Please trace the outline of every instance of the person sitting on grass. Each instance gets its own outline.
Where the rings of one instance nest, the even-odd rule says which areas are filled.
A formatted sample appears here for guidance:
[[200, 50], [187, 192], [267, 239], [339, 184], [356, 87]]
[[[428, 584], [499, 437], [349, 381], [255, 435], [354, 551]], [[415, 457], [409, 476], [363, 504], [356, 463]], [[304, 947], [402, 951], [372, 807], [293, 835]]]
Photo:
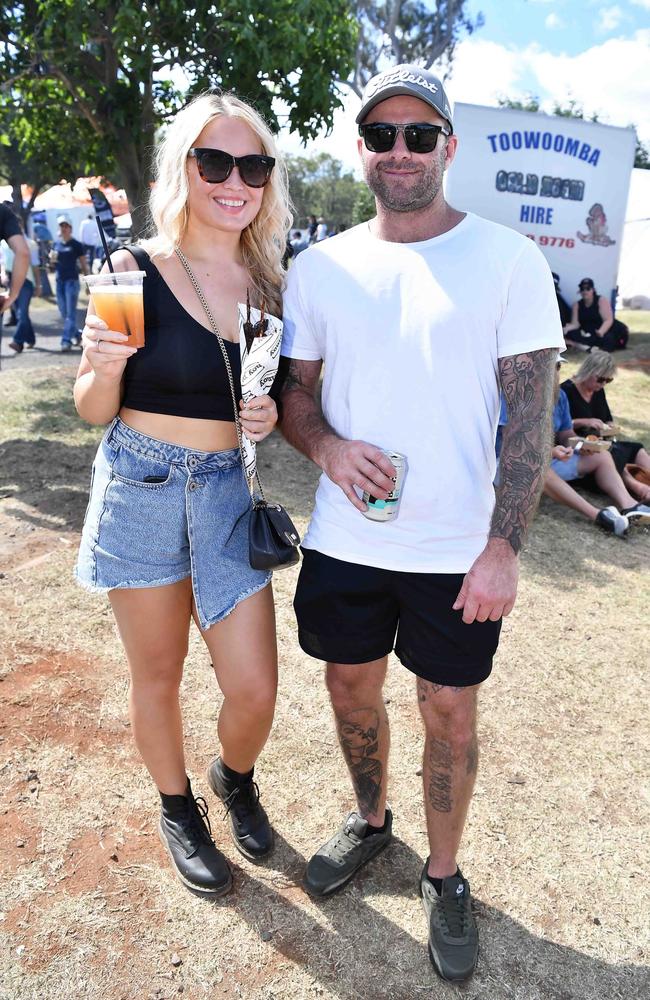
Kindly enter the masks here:
[[568, 347], [586, 351], [601, 349], [607, 352], [625, 349], [629, 336], [629, 331], [626, 325], [614, 318], [611, 305], [606, 296], [599, 295], [591, 278], [583, 278], [579, 285], [580, 300], [573, 303], [571, 319], [564, 327], [565, 339]]
[[[634, 500], [627, 491], [608, 451], [584, 454], [567, 445], [569, 438], [574, 435], [567, 397], [559, 385], [559, 371], [564, 359], [558, 355], [557, 364], [556, 400], [553, 413], [554, 444], [550, 466], [545, 475], [543, 491], [549, 498], [581, 513], [599, 527], [619, 537], [624, 537], [629, 527], [629, 517], [620, 509], [634, 506]], [[613, 500], [615, 505], [600, 509], [589, 502], [572, 488], [568, 483], [592, 474], [599, 488]], [[505, 402], [502, 398], [497, 441], [497, 457], [499, 453], [501, 427], [507, 423]]]
[[[614, 361], [610, 354], [595, 349], [584, 361], [572, 379], [565, 380], [561, 387], [567, 395], [574, 431], [582, 437], [592, 433], [600, 435], [614, 420], [607, 402], [604, 386], [610, 384], [615, 378], [617, 371]], [[633, 503], [647, 509], [650, 502], [650, 487], [645, 480], [643, 473], [650, 475], [650, 457], [642, 442], [617, 440], [612, 443], [610, 455], [628, 493], [634, 498]]]

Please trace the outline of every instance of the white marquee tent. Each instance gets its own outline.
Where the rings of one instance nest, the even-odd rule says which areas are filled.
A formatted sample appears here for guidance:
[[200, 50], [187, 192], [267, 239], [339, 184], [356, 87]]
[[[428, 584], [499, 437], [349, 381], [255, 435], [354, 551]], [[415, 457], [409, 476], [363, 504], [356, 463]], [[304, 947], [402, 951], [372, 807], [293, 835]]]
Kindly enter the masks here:
[[619, 306], [650, 309], [650, 170], [636, 169], [632, 171], [622, 246], [618, 272]]

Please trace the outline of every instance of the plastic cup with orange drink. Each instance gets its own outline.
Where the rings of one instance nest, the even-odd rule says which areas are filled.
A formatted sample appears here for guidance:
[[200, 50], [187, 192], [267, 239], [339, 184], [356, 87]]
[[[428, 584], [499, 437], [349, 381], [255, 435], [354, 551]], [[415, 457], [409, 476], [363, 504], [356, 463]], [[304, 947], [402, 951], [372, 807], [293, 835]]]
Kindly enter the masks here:
[[96, 315], [107, 324], [108, 329], [123, 333], [128, 337], [128, 346], [140, 348], [145, 346], [143, 296], [143, 287], [144, 271], [125, 271], [84, 276]]

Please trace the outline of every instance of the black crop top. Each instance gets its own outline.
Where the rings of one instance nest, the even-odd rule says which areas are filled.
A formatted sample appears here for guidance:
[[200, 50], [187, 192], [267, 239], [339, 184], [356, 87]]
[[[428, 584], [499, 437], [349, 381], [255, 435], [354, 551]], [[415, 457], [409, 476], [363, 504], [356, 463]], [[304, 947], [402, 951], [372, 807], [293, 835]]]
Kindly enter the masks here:
[[[187, 417], [230, 421], [234, 422], [233, 404], [225, 365], [217, 337], [188, 313], [178, 301], [147, 253], [139, 246], [126, 247], [146, 274], [143, 285], [145, 346], [128, 359], [125, 370], [123, 406], [136, 410]], [[239, 344], [223, 340], [231, 365], [237, 403], [241, 397], [241, 365]]]

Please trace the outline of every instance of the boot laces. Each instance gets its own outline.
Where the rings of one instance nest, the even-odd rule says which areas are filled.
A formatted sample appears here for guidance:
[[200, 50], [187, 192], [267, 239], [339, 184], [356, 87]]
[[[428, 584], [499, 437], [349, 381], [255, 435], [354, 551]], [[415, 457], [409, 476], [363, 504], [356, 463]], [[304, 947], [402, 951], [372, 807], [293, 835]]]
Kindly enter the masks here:
[[208, 806], [206, 800], [201, 796], [196, 797], [192, 796], [188, 796], [188, 802], [186, 815], [188, 836], [192, 842], [192, 846], [198, 847], [200, 842], [213, 843], [211, 835], [211, 826], [208, 817]]
[[239, 823], [243, 822], [248, 816], [256, 812], [260, 797], [259, 789], [257, 783], [252, 780], [243, 785], [239, 785], [233, 788], [223, 802], [226, 808], [224, 817], [225, 819], [232, 810]]

